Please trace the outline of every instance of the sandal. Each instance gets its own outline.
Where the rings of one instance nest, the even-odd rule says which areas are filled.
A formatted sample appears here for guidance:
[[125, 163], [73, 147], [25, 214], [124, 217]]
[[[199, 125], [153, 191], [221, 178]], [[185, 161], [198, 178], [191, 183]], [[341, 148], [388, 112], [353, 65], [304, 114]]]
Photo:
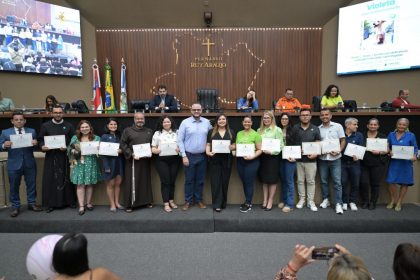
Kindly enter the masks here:
[[119, 210], [123, 210], [126, 208], [122, 207], [124, 206], [118, 205], [115, 207]]
[[79, 207], [78, 215], [79, 214], [80, 215], [84, 215], [85, 214], [85, 210], [83, 206]]
[[179, 206], [172, 201], [170, 201], [169, 204], [171, 208], [175, 209], [179, 208], [177, 207]]
[[88, 204], [87, 203], [86, 208], [88, 211], [93, 211], [94, 208], [92, 204]]
[[168, 213], [172, 212], [172, 210], [170, 206], [168, 205], [170, 204], [165, 204], [163, 210], [164, 208], [164, 211]]
[[112, 208], [111, 206], [110, 210], [111, 212], [116, 213], [117, 212], [117, 208]]

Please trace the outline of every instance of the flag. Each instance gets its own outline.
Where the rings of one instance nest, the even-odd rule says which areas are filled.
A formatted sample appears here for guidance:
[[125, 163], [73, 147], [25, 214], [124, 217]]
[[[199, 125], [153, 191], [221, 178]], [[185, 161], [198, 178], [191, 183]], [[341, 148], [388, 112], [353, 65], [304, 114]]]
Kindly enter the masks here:
[[105, 112], [108, 113], [115, 113], [116, 111], [114, 99], [114, 96], [112, 82], [112, 71], [111, 66], [107, 63], [105, 66]]
[[126, 82], [126, 66], [122, 61], [121, 70], [121, 85], [120, 104], [120, 113], [127, 113], [128, 111], [127, 101]]
[[100, 86], [101, 88], [100, 81], [99, 70], [98, 66], [95, 62], [92, 66], [93, 72], [93, 89], [92, 104], [91, 109], [95, 112], [101, 114], [103, 109]]

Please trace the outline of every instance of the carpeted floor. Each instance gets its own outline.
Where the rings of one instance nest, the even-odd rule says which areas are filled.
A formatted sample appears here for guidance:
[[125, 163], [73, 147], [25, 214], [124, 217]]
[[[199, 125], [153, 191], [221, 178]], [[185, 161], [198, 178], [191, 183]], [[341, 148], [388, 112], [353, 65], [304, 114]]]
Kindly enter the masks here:
[[[420, 233], [283, 233], [218, 233], [131, 233], [109, 234], [88, 234], [90, 263], [92, 267], [101, 266], [107, 267], [125, 279], [130, 280], [138, 280], [143, 279], [152, 280], [181, 279], [185, 280], [206, 279], [218, 280], [222, 279], [241, 280], [272, 279], [278, 269], [288, 261], [296, 243], [319, 246], [328, 246], [338, 242], [363, 259], [376, 279], [384, 280], [393, 279], [391, 264], [395, 247], [402, 242], [412, 242], [420, 244]], [[20, 280], [31, 279], [26, 272], [25, 260], [28, 250], [34, 241], [45, 235], [43, 234], [0, 233], [0, 246], [2, 253], [0, 260], [0, 276], [6, 276], [6, 280]], [[325, 279], [328, 267], [326, 261], [318, 261], [300, 270], [298, 279]]]

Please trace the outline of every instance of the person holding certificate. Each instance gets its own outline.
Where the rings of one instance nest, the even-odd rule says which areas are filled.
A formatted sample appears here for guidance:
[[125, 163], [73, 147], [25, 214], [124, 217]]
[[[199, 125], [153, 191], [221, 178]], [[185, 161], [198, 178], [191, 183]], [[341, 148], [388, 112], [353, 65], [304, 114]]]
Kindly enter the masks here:
[[[395, 205], [395, 211], [401, 211], [402, 203], [409, 186], [414, 186], [413, 171], [413, 162], [417, 160], [418, 146], [416, 140], [416, 136], [412, 133], [408, 131], [409, 125], [409, 120], [405, 118], [400, 118], [397, 122], [396, 131], [389, 133], [388, 137], [388, 141], [391, 152], [391, 159], [386, 180], [389, 184], [389, 191], [391, 200], [386, 207], [391, 210]], [[414, 147], [414, 152], [409, 160], [407, 159], [392, 158], [396, 156], [397, 152], [393, 150], [392, 146], [404, 146], [404, 148]], [[397, 185], [401, 185], [399, 195], [397, 193]]]
[[[107, 193], [110, 203], [110, 212], [116, 212], [118, 208], [120, 210], [124, 209], [120, 204], [120, 186], [122, 182], [122, 177], [124, 173], [124, 160], [121, 149], [118, 149], [118, 156], [111, 156], [101, 155], [100, 157], [102, 161], [102, 178], [106, 183]], [[118, 143], [119, 144], [121, 136], [120, 132], [118, 129], [119, 125], [117, 120], [113, 118], [109, 118], [106, 125], [105, 132], [101, 137], [100, 142]]]
[[341, 166], [341, 152], [344, 148], [345, 144], [345, 134], [342, 125], [331, 121], [332, 117], [332, 113], [329, 109], [323, 108], [320, 113], [320, 118], [322, 123], [319, 127], [322, 141], [329, 140], [339, 141], [339, 146], [334, 145], [332, 141], [328, 141], [329, 145], [334, 147], [331, 150], [328, 145], [322, 147], [330, 152], [322, 154], [318, 159], [319, 168], [323, 201], [320, 205], [321, 208], [326, 208], [330, 205], [329, 196], [329, 175], [331, 174], [333, 181], [335, 193], [335, 209], [337, 214], [343, 214], [342, 203]]
[[175, 184], [180, 164], [179, 150], [177, 142], [177, 131], [175, 122], [171, 116], [164, 115], [160, 118], [155, 132], [152, 139], [152, 154], [158, 155], [155, 159], [155, 166], [160, 178], [162, 198], [164, 205], [164, 211], [168, 213], [172, 212], [172, 209], [177, 209], [178, 207], [174, 201]]
[[[343, 154], [341, 158], [341, 180], [342, 188], [343, 210], [347, 211], [348, 205], [352, 211], [358, 211], [357, 204], [359, 194], [360, 178], [361, 172], [360, 161], [361, 159], [354, 155], [351, 157], [347, 155]], [[354, 118], [350, 117], [345, 120], [345, 145], [344, 152], [350, 143], [354, 145], [363, 146], [364, 144], [364, 140], [363, 135], [359, 132], [357, 132], [358, 126], [358, 120]], [[350, 180], [350, 192], [347, 191], [347, 185]]]
[[[321, 139], [319, 128], [311, 123], [311, 110], [307, 108], [302, 108], [299, 115], [300, 123], [295, 125], [292, 130], [292, 134], [294, 135], [295, 145], [302, 145], [302, 155], [301, 159], [298, 159], [296, 164], [297, 168], [297, 187], [299, 196], [299, 200], [295, 207], [299, 209], [304, 208], [305, 202], [310, 210], [315, 212], [318, 211], [314, 201], [316, 185], [315, 187], [315, 181], [317, 170], [317, 165], [316, 160], [321, 150], [319, 143]], [[305, 189], [305, 179], [307, 186], [307, 193]], [[307, 196], [307, 202], [305, 199]]]
[[93, 191], [93, 185], [99, 181], [101, 174], [99, 168], [99, 160], [97, 154], [82, 155], [81, 144], [84, 142], [99, 141], [100, 137], [95, 135], [92, 126], [88, 120], [81, 120], [77, 126], [76, 133], [72, 138], [68, 147], [67, 152], [71, 162], [71, 166], [70, 179], [73, 184], [77, 185], [76, 192], [79, 205], [79, 215], [83, 215], [85, 212], [85, 206], [88, 211], [93, 211], [92, 199]]
[[[75, 133], [75, 130], [72, 124], [63, 119], [63, 108], [59, 105], [55, 105], [52, 110], [52, 119], [42, 124], [38, 138], [39, 146], [45, 154], [45, 156], [42, 183], [42, 201], [47, 213], [54, 211], [54, 209], [70, 206], [76, 208], [76, 195], [75, 188], [70, 181], [70, 170], [69, 161], [67, 155], [67, 147], [72, 137]], [[48, 143], [48, 139], [55, 138], [64, 137], [62, 145], [50, 145], [56, 143]]]
[[235, 149], [235, 142], [236, 138], [234, 132], [229, 127], [228, 121], [225, 115], [222, 114], [217, 117], [213, 129], [209, 130], [207, 137], [206, 153], [209, 159], [209, 166], [211, 186], [213, 207], [215, 212], [221, 212], [225, 207], [226, 209], [228, 188], [231, 173], [233, 159], [231, 151]]
[[[152, 203], [153, 199], [151, 184], [151, 159], [150, 144], [152, 140], [153, 133], [151, 129], [145, 127], [145, 115], [137, 111], [134, 115], [134, 125], [124, 129], [121, 139], [121, 146], [125, 159], [125, 176], [123, 192], [123, 206], [126, 207], [126, 212], [131, 213], [135, 207], [146, 206], [149, 208], [153, 207]], [[149, 149], [147, 152], [148, 156], [142, 157], [135, 154], [133, 146], [145, 145], [144, 144], [148, 145]]]
[[[378, 131], [379, 127], [379, 121], [375, 118], [371, 118], [368, 122], [367, 127], [367, 131], [365, 135], [367, 151], [366, 152], [364, 158], [361, 163], [362, 174], [360, 184], [361, 204], [361, 208], [364, 209], [374, 210], [379, 196], [379, 190], [385, 171], [388, 161], [388, 147], [386, 135]], [[371, 148], [369, 143], [373, 140], [376, 141], [376, 140], [384, 142], [385, 146], [383, 151], [382, 146], [376, 145]], [[369, 197], [369, 191], [370, 193], [370, 200]]]
[[[258, 169], [260, 164], [259, 157], [262, 153], [261, 148], [261, 144], [262, 140], [261, 135], [252, 129], [252, 120], [251, 116], [245, 116], [242, 123], [244, 129], [238, 132], [236, 139], [237, 168], [240, 178], [242, 182], [245, 196], [245, 202], [240, 207], [240, 212], [245, 213], [251, 211], [252, 207], [252, 201], [255, 181]], [[244, 147], [252, 146], [253, 150], [251, 154], [243, 156], [239, 156], [242, 152], [240, 147], [241, 145]]]
[[284, 145], [283, 140], [283, 132], [276, 124], [274, 115], [272, 111], [265, 111], [261, 119], [260, 128], [256, 131], [261, 135], [262, 141], [262, 153], [260, 159], [260, 165], [258, 173], [259, 180], [262, 184], [263, 192], [263, 202], [261, 208], [267, 211], [271, 211], [279, 177], [279, 159], [278, 157]]
[[35, 211], [42, 211], [42, 208], [36, 205], [36, 162], [33, 154], [34, 150], [33, 146], [37, 145], [36, 137], [36, 133], [34, 129], [24, 127], [26, 121], [22, 111], [13, 112], [11, 121], [14, 127], [3, 130], [0, 136], [0, 151], [8, 151], [8, 156], [7, 167], [10, 189], [10, 196], [11, 208], [10, 215], [12, 218], [19, 216], [21, 203], [20, 202], [19, 189], [22, 177], [24, 176], [26, 186], [28, 210]]
[[[280, 178], [282, 186], [281, 193], [281, 199], [278, 207], [282, 209], [282, 212], [287, 213], [291, 211], [294, 207], [294, 187], [295, 181], [294, 176], [296, 169], [296, 159], [290, 157], [284, 160], [281, 156], [280, 161], [280, 166], [279, 170]], [[292, 129], [291, 117], [288, 113], [284, 112], [279, 116], [280, 122], [280, 127], [282, 131], [284, 142], [284, 146], [289, 146], [294, 145], [295, 141], [294, 136]]]

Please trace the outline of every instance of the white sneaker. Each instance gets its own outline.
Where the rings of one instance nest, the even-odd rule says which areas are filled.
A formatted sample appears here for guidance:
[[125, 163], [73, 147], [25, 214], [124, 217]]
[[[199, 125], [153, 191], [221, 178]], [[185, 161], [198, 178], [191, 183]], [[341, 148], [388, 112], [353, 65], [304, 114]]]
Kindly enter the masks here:
[[301, 209], [302, 209], [305, 204], [305, 198], [300, 198], [299, 202], [296, 204], [296, 208]]
[[343, 210], [342, 206], [338, 203], [337, 202], [336, 207], [335, 209], [337, 214], [343, 214]]
[[320, 205], [320, 207], [325, 209], [326, 208], [329, 206], [330, 206], [330, 203], [327, 197], [326, 199], [324, 199]]
[[318, 211], [318, 209], [313, 201], [309, 201], [307, 205], [308, 208], [310, 208], [310, 210], [314, 212]]
[[349, 210], [348, 209], [348, 207], [347, 203], [343, 203], [342, 209], [345, 211]]
[[357, 211], [358, 209], [355, 203], [351, 202], [350, 205], [349, 203], [351, 211]]

